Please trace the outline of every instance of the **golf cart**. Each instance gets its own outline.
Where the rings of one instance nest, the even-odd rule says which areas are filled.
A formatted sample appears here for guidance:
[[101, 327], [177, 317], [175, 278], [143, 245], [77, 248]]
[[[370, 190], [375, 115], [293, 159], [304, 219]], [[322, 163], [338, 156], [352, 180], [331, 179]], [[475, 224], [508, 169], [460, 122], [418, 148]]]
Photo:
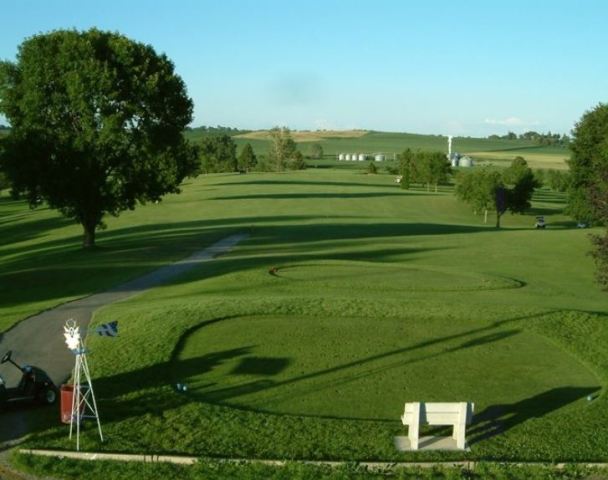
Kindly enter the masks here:
[[535, 228], [538, 229], [545, 229], [546, 227], [544, 216], [537, 216], [536, 219]]
[[55, 403], [57, 396], [57, 388], [47, 374], [42, 370], [36, 367], [25, 365], [21, 367], [11, 359], [12, 351], [9, 351], [1, 358], [0, 363], [4, 364], [8, 362], [12, 364], [22, 372], [22, 377], [17, 386], [12, 388], [7, 388], [2, 377], [0, 375], [0, 409], [11, 404], [24, 403], [36, 403], [45, 405], [49, 405]]

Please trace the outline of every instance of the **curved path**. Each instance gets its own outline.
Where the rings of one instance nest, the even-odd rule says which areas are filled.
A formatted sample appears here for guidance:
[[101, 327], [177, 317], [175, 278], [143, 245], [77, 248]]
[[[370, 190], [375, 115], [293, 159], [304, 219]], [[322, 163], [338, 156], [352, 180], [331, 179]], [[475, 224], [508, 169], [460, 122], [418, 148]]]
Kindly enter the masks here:
[[[95, 311], [102, 307], [128, 298], [165, 283], [197, 266], [231, 250], [236, 244], [248, 236], [245, 232], [227, 237], [204, 249], [195, 253], [188, 257], [106, 291], [73, 301], [35, 315], [24, 320], [8, 331], [0, 335], [0, 356], [10, 349], [17, 363], [25, 363], [38, 366], [46, 371], [58, 386], [70, 376], [74, 361], [73, 355], [67, 350], [62, 333], [65, 321], [71, 318], [77, 321], [81, 328], [86, 329]], [[27, 432], [25, 418], [16, 411], [0, 413], [0, 449], [4, 442], [18, 439]], [[13, 365], [0, 365], [0, 373], [9, 386], [17, 385], [21, 374]]]

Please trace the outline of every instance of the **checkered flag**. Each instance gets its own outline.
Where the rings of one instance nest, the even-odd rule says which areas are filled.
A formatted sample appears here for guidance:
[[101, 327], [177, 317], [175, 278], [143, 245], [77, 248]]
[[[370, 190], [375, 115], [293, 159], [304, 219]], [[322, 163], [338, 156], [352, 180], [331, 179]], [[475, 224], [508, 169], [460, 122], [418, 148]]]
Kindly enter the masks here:
[[101, 336], [114, 337], [118, 336], [118, 321], [115, 321], [102, 325], [96, 328], [96, 333]]

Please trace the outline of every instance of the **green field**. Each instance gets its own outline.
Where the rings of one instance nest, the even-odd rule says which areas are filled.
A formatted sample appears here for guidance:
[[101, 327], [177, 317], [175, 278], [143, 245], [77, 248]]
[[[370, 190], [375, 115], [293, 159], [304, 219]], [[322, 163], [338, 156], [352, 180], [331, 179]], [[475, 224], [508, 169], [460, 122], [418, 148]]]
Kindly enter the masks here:
[[[346, 138], [331, 136], [319, 138], [313, 131], [313, 140], [307, 140], [296, 137], [300, 149], [305, 155], [309, 153], [311, 144], [318, 143], [322, 146], [326, 157], [324, 161], [309, 161], [311, 165], [341, 167], [353, 166], [355, 163], [333, 161], [338, 153], [369, 153], [383, 152], [390, 158], [408, 148], [415, 150], [438, 150], [447, 152], [447, 138], [439, 135], [425, 135], [391, 132], [377, 132], [371, 131], [361, 136]], [[479, 163], [489, 163], [500, 166], [505, 166], [512, 161], [515, 156], [523, 156], [533, 168], [556, 169], [567, 169], [565, 161], [569, 158], [570, 153], [568, 149], [554, 146], [540, 146], [530, 141], [522, 140], [511, 140], [464, 137], [455, 137], [453, 141], [453, 151], [470, 155]], [[257, 154], [264, 154], [268, 151], [269, 141], [240, 135], [233, 138], [239, 148], [250, 142]], [[199, 131], [188, 133], [189, 138], [195, 142], [201, 139]]]
[[[43, 308], [104, 288], [185, 255], [233, 232], [248, 232], [251, 236], [226, 256], [194, 270], [169, 285], [98, 311], [95, 323], [119, 319], [122, 334], [116, 341], [91, 337], [91, 359], [107, 442], [100, 446], [92, 429], [86, 431], [83, 445], [92, 450], [167, 452], [226, 457], [370, 460], [467, 459], [608, 461], [607, 405], [603, 391], [608, 372], [606, 297], [594, 283], [588, 234], [563, 215], [564, 195], [545, 190], [538, 191], [528, 216], [504, 216], [504, 229], [497, 231], [456, 200], [449, 186], [436, 193], [400, 190], [389, 175], [367, 175], [355, 170], [312, 169], [294, 173], [202, 176], [184, 186], [184, 193], [108, 220], [108, 229], [100, 233], [97, 252], [80, 251], [79, 228], [48, 210], [31, 211], [24, 204], [3, 198], [0, 202], [0, 229], [7, 242], [1, 246], [1, 314], [5, 327]], [[402, 454], [394, 450], [391, 437], [405, 432], [399, 421], [404, 401], [468, 400], [476, 403], [476, 423], [470, 430], [471, 452]], [[56, 413], [43, 411], [34, 424], [37, 433], [30, 442], [39, 446], [69, 448], [65, 427], [46, 427], [56, 422]], [[543, 232], [532, 229], [535, 214], [545, 214], [549, 228]], [[190, 386], [185, 394], [174, 390], [177, 382]]]

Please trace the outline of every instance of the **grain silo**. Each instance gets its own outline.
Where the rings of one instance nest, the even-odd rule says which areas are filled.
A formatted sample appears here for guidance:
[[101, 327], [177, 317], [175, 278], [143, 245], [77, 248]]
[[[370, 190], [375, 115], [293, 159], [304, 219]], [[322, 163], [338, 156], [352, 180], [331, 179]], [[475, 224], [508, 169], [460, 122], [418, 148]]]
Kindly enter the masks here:
[[466, 167], [464, 168], [472, 167], [473, 165], [473, 161], [471, 157], [467, 156], [464, 156], [459, 159], [458, 164], [459, 167]]
[[344, 161], [345, 159], [345, 155], [344, 153], [340, 153], [338, 156], [338, 160], [340, 161]]
[[358, 160], [361, 161], [365, 161], [367, 156], [366, 154], [362, 153], [361, 152], [358, 156]]
[[383, 154], [376, 154], [374, 158], [376, 162], [381, 162], [385, 160], [385, 155]]

